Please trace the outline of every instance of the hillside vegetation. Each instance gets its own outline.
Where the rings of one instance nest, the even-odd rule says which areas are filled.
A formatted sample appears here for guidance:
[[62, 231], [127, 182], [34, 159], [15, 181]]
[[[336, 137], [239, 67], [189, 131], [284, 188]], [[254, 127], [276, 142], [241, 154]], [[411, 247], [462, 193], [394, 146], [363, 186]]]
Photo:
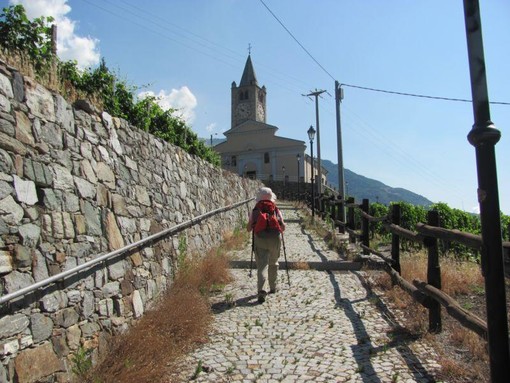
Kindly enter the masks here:
[[15, 5], [3, 9], [0, 19], [0, 58], [9, 64], [15, 66], [25, 75], [34, 76], [47, 87], [58, 92], [72, 102], [80, 98], [87, 98], [99, 108], [113, 116], [125, 119], [131, 124], [208, 161], [217, 166], [221, 165], [218, 154], [201, 141], [184, 120], [174, 115], [175, 109], [165, 110], [158, 105], [156, 96], [137, 99], [135, 92], [140, 89], [129, 84], [108, 68], [104, 57], [97, 68], [80, 70], [76, 61], [61, 62], [52, 51], [51, 27], [52, 17], [40, 17], [29, 21], [22, 5]]

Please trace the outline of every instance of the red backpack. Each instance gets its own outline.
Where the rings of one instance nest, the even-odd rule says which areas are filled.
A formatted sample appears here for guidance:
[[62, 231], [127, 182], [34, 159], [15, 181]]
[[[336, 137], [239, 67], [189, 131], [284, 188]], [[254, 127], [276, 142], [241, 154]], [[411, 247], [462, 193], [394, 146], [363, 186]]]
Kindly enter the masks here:
[[283, 231], [282, 230], [278, 218], [278, 210], [274, 202], [267, 200], [262, 200], [257, 203], [253, 211], [254, 216], [253, 217], [254, 225], [253, 227], [254, 233], [260, 236], [276, 236]]

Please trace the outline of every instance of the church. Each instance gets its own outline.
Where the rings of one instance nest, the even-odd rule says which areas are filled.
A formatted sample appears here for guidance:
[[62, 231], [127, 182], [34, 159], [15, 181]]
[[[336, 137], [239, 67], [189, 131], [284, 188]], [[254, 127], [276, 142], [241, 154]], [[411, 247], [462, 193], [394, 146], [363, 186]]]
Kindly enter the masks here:
[[[280, 181], [294, 183], [311, 182], [311, 157], [305, 153], [307, 147], [303, 141], [277, 136], [277, 127], [266, 122], [267, 116], [267, 92], [265, 86], [259, 87], [250, 55], [248, 56], [239, 86], [233, 81], [231, 88], [231, 128], [223, 133], [227, 140], [213, 147], [221, 155], [222, 167], [226, 170], [237, 173], [241, 176], [266, 181]], [[323, 168], [323, 183], [324, 185], [327, 171]], [[316, 168], [314, 174], [317, 175], [317, 165], [314, 164]]]

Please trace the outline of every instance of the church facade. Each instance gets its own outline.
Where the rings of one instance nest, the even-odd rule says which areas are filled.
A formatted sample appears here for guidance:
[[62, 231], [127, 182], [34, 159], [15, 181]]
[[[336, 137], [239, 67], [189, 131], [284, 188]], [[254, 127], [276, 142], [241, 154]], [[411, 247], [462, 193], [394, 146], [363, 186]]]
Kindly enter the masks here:
[[[233, 81], [231, 88], [231, 128], [223, 133], [227, 140], [213, 147], [221, 156], [223, 168], [243, 176], [266, 181], [311, 182], [311, 171], [310, 158], [305, 152], [307, 147], [303, 141], [277, 136], [278, 127], [267, 124], [267, 107], [266, 100], [267, 92], [265, 86], [260, 87], [257, 81], [250, 54], [246, 62], [239, 86]], [[325, 182], [325, 172], [322, 180]]]

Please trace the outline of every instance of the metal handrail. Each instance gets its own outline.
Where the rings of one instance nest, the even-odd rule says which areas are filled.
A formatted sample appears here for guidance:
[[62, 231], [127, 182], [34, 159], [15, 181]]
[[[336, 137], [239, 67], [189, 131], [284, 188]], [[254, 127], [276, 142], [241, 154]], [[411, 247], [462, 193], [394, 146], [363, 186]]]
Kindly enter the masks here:
[[56, 281], [61, 280], [69, 276], [115, 256], [124, 253], [133, 249], [141, 247], [146, 244], [172, 233], [180, 231], [192, 226], [200, 222], [205, 219], [222, 212], [230, 210], [254, 200], [254, 197], [225, 207], [216, 209], [205, 214], [192, 218], [192, 219], [175, 226], [156, 233], [148, 237], [106, 254], [100, 256], [71, 269], [62, 272], [19, 290], [0, 297], [0, 304], [3, 304], [20, 296], [25, 295], [42, 287], [44, 287]]

